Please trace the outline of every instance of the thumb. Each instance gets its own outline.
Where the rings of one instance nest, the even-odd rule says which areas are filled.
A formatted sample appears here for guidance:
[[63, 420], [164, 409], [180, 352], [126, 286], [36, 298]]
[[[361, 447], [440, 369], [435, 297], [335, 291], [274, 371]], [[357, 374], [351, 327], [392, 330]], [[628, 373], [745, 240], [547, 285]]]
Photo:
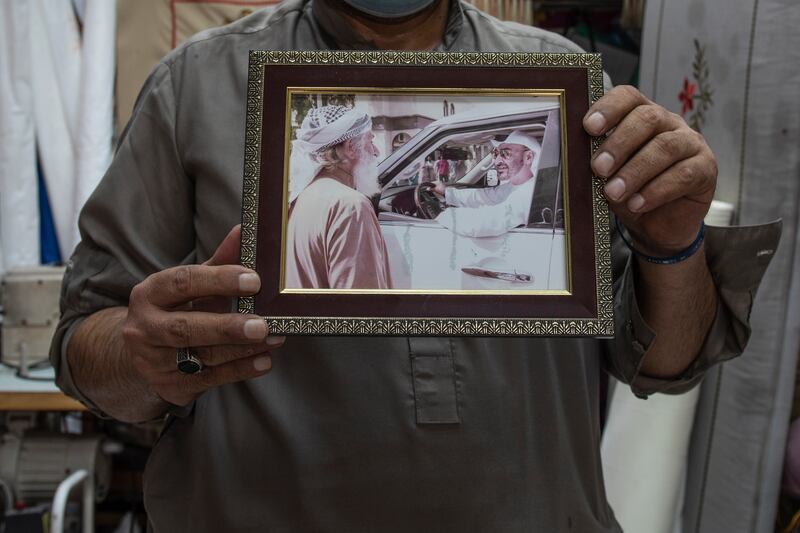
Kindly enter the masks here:
[[238, 264], [240, 260], [241, 225], [239, 224], [232, 228], [228, 234], [219, 245], [211, 258], [203, 264], [213, 266], [219, 265]]

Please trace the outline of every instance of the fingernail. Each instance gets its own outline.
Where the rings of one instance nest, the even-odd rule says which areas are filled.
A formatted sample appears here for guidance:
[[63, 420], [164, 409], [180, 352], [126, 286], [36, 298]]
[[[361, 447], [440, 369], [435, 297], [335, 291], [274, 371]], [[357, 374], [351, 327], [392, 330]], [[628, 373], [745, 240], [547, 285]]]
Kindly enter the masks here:
[[250, 319], [245, 322], [244, 327], [244, 333], [247, 338], [255, 340], [262, 339], [266, 336], [267, 332], [266, 323], [261, 319]]
[[606, 183], [604, 190], [606, 195], [613, 200], [617, 200], [623, 196], [625, 192], [626, 186], [624, 181], [620, 178], [614, 178]]
[[282, 345], [285, 341], [285, 337], [283, 336], [268, 336], [266, 339], [266, 343], [268, 347], [276, 347]]
[[597, 174], [602, 176], [606, 176], [610, 173], [612, 168], [614, 164], [614, 159], [612, 155], [607, 152], [602, 152], [594, 158], [593, 166]]
[[627, 204], [628, 210], [635, 212], [642, 208], [645, 202], [645, 200], [643, 196], [637, 193], [637, 194], [632, 195]]
[[256, 371], [261, 372], [265, 371], [270, 369], [272, 365], [271, 358], [270, 356], [260, 356], [253, 359], [253, 365]]
[[260, 288], [260, 279], [258, 275], [253, 273], [244, 273], [239, 276], [239, 287], [240, 291], [247, 293], [253, 293], [257, 292]]
[[598, 134], [602, 132], [605, 127], [606, 121], [603, 115], [599, 112], [593, 112], [589, 117], [585, 119], [584, 123], [586, 128], [589, 133], [594, 133]]

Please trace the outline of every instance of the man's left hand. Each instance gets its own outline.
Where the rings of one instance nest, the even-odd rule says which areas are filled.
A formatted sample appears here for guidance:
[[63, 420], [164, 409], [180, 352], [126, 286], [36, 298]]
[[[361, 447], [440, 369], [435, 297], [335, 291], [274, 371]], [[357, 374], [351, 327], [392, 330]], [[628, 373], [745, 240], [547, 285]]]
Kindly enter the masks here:
[[717, 172], [716, 159], [701, 134], [690, 128], [681, 117], [652, 102], [632, 86], [617, 86], [601, 98], [590, 108], [583, 121], [585, 130], [592, 136], [608, 135], [592, 159], [592, 168], [597, 175], [606, 178], [605, 193], [612, 210], [632, 235], [638, 248], [647, 253], [658, 256], [670, 256], [686, 248], [694, 241], [714, 195]]

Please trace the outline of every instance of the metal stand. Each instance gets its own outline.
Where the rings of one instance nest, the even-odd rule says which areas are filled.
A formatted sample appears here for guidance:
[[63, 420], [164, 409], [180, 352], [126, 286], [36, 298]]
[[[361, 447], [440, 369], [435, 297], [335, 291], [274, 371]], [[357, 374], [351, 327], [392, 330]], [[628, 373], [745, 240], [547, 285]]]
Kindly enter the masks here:
[[83, 483], [82, 522], [82, 529], [83, 533], [94, 533], [94, 505], [95, 507], [94, 481], [93, 476], [89, 475], [87, 470], [82, 469], [74, 472], [59, 484], [54, 496], [51, 509], [51, 522], [50, 533], [64, 533], [64, 523], [66, 512], [66, 507], [69, 495], [73, 488], [82, 483]]

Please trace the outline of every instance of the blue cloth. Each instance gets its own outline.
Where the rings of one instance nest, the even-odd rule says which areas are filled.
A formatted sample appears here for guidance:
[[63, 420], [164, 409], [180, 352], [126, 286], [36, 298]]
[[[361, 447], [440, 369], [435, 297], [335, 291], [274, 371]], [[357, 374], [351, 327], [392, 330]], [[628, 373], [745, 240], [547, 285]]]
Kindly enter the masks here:
[[40, 224], [40, 263], [47, 264], [62, 263], [62, 259], [55, 229], [46, 186], [43, 175], [40, 162], [37, 157], [37, 170]]

